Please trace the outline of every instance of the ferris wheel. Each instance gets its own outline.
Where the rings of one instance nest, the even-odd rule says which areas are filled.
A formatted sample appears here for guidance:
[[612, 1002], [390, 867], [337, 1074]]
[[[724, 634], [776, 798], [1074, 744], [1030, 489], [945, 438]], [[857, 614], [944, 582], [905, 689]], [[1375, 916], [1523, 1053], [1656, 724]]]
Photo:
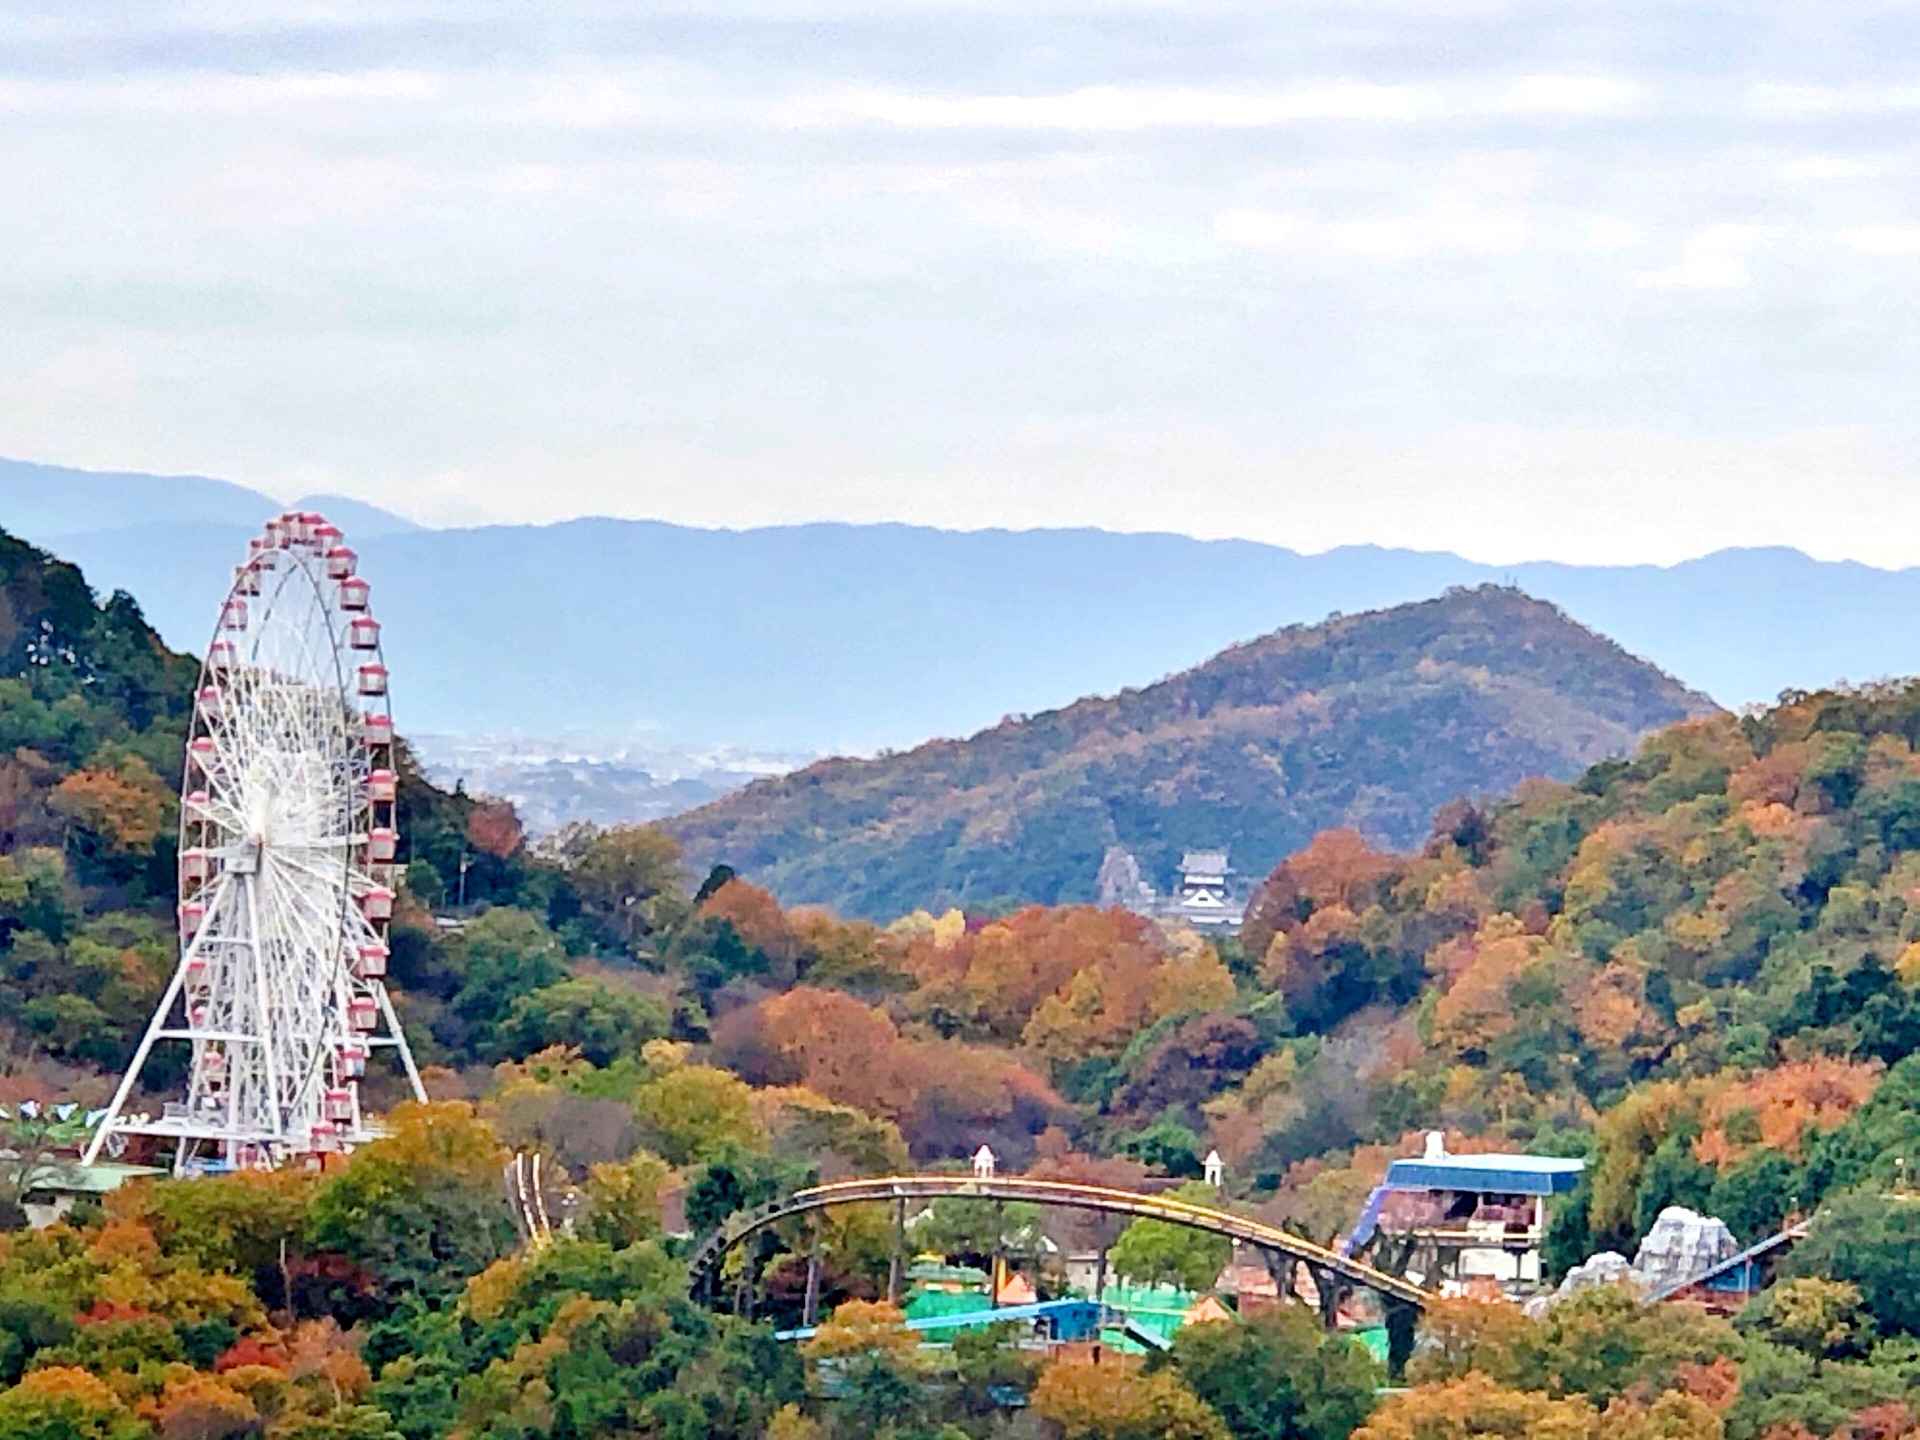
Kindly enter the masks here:
[[[359, 1082], [375, 1049], [395, 1050], [416, 1098], [426, 1095], [385, 986], [389, 926], [397, 894], [397, 781], [387, 673], [367, 582], [340, 530], [315, 513], [289, 511], [253, 539], [221, 609], [194, 699], [182, 791], [179, 858], [179, 964], [84, 1158], [87, 1163], [129, 1134], [176, 1140], [175, 1171], [268, 1166], [349, 1148], [378, 1134], [361, 1109]], [[162, 1043], [186, 1046], [184, 1096], [153, 1113], [127, 1113], [128, 1099]]]

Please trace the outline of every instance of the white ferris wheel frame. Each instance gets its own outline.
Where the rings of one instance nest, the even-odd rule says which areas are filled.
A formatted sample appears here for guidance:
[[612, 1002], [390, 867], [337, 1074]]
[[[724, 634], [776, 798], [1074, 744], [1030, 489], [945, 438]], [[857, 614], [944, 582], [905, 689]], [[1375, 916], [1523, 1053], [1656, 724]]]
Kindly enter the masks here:
[[[397, 787], [386, 667], [366, 583], [340, 531], [315, 513], [289, 511], [253, 540], [221, 610], [196, 689], [181, 793], [179, 963], [83, 1159], [92, 1165], [105, 1145], [134, 1134], [176, 1140], [174, 1171], [262, 1167], [351, 1148], [381, 1133], [361, 1108], [358, 1082], [373, 1049], [396, 1050], [415, 1098], [427, 1096], [385, 985], [388, 924], [397, 890]], [[189, 1045], [186, 1097], [165, 1103], [161, 1115], [127, 1113], [126, 1105], [158, 1042]]]

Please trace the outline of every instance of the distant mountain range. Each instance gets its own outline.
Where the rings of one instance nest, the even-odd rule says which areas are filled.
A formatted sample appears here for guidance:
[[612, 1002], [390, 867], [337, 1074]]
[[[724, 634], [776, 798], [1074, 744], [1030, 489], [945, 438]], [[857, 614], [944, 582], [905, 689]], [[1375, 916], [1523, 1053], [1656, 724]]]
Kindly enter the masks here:
[[1520, 591], [1488, 586], [1398, 608], [1285, 630], [1236, 647], [1160, 683], [877, 759], [833, 759], [766, 781], [667, 822], [697, 869], [723, 860], [790, 902], [827, 903], [842, 913], [884, 918], [916, 908], [1015, 900], [1060, 903], [1091, 900], [1103, 851], [1116, 843], [1134, 852], [1148, 878], [1166, 887], [1183, 847], [1227, 848], [1241, 871], [1258, 876], [1328, 826], [1354, 826], [1382, 847], [1409, 849], [1425, 838], [1436, 810], [1454, 797], [1503, 793], [1528, 776], [1569, 777], [1596, 760], [1628, 752], [1646, 731], [1718, 708], [1656, 669]]
[[[898, 525], [817, 524], [733, 532], [594, 518], [555, 525], [425, 529], [356, 501], [319, 500], [350, 532], [387, 629], [398, 717], [410, 731], [636, 743], [719, 745], [814, 754], [900, 748], [1168, 676], [1237, 641], [1283, 626], [1430, 597], [1451, 586], [1511, 581], [1730, 706], [1771, 697], [1782, 689], [1920, 670], [1920, 573], [1814, 561], [1790, 549], [1727, 551], [1673, 567], [1482, 566], [1454, 556], [1356, 547], [1307, 556], [1269, 545], [1087, 530], [949, 532]], [[82, 564], [97, 584], [131, 591], [173, 645], [201, 649], [245, 534], [280, 503], [240, 486], [196, 478], [108, 475], [0, 461], [0, 525]]]

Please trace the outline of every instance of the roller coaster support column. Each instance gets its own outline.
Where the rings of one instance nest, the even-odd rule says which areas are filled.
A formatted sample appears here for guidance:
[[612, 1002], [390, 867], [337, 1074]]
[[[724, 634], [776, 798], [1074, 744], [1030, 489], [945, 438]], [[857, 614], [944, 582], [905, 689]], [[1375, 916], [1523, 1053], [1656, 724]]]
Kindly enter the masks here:
[[1006, 1201], [998, 1201], [994, 1206], [995, 1242], [990, 1271], [990, 1308], [999, 1308], [1002, 1282], [1007, 1275], [1006, 1216]]
[[820, 1249], [822, 1226], [817, 1218], [811, 1226], [811, 1243], [809, 1248], [802, 1316], [802, 1326], [811, 1327], [817, 1323], [819, 1292]]
[[903, 1290], [906, 1200], [903, 1195], [894, 1201], [894, 1219], [887, 1296], [888, 1304], [896, 1306], [900, 1304]]
[[750, 1242], [742, 1248], [740, 1269], [735, 1288], [734, 1313], [742, 1319], [752, 1320], [754, 1252], [755, 1246]]
[[1384, 1320], [1388, 1344], [1388, 1371], [1391, 1383], [1400, 1384], [1416, 1343], [1419, 1312], [1415, 1307], [1404, 1302], [1388, 1298], [1383, 1300]]
[[1330, 1330], [1336, 1327], [1339, 1303], [1344, 1289], [1344, 1281], [1333, 1270], [1309, 1263], [1308, 1268], [1318, 1296], [1320, 1314], [1324, 1326]]

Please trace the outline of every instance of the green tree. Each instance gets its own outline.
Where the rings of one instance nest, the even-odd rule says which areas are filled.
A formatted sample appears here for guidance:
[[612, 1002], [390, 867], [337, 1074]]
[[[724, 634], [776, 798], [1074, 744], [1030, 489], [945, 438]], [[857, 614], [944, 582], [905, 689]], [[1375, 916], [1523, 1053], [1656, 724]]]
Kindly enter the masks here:
[[1192, 1324], [1178, 1331], [1172, 1354], [1175, 1367], [1193, 1392], [1216, 1411], [1236, 1440], [1344, 1440], [1367, 1418], [1383, 1376], [1370, 1355], [1350, 1338], [1328, 1331], [1304, 1307], [1281, 1305], [1268, 1307], [1236, 1323]]
[[450, 1008], [472, 1028], [474, 1049], [492, 1049], [493, 1028], [512, 1010], [518, 1000], [566, 979], [566, 956], [557, 938], [538, 915], [509, 907], [497, 907], [469, 923], [451, 947], [461, 981]]
[[646, 1041], [667, 1036], [671, 1028], [671, 1014], [664, 1001], [584, 976], [565, 979], [517, 997], [496, 1030], [493, 1048], [497, 1059], [518, 1059], [555, 1045], [572, 1045], [593, 1065], [606, 1066], [619, 1055], [636, 1053]]
[[1863, 1186], [1828, 1198], [1786, 1264], [1790, 1276], [1817, 1276], [1854, 1285], [1883, 1333], [1920, 1335], [1920, 1290], [1911, 1281], [1920, 1271], [1920, 1195], [1882, 1193], [1876, 1186]]
[[1792, 1206], [1797, 1186], [1802, 1183], [1798, 1167], [1780, 1151], [1762, 1147], [1755, 1149], [1717, 1177], [1707, 1199], [1706, 1212], [1723, 1220], [1739, 1239], [1752, 1244], [1779, 1231]]
[[567, 859], [567, 871], [582, 910], [618, 945], [637, 954], [687, 903], [681, 892], [683, 881], [678, 843], [656, 826], [626, 826], [603, 830], [588, 827], [564, 837], [563, 852]]
[[[1142, 1218], [1132, 1221], [1109, 1252], [1110, 1266], [1122, 1277], [1149, 1284], [1173, 1283], [1192, 1291], [1209, 1291], [1231, 1257], [1232, 1245], [1230, 1239], [1196, 1227], [1168, 1221]], [[1192, 1182], [1173, 1191], [1171, 1197], [1209, 1206], [1218, 1202], [1217, 1192], [1202, 1183]]]
[[989, 1258], [1001, 1253], [1018, 1256], [1038, 1253], [1045, 1234], [1043, 1209], [1035, 1204], [952, 1198], [936, 1199], [912, 1224], [909, 1235], [914, 1249], [955, 1258]]
[[275, 1422], [270, 1432], [274, 1440], [405, 1440], [392, 1417], [384, 1409], [370, 1405], [344, 1405], [326, 1414], [285, 1418]]
[[1686, 1306], [1645, 1304], [1625, 1286], [1601, 1285], [1582, 1289], [1554, 1304], [1544, 1320], [1521, 1341], [1518, 1385], [1521, 1389], [1563, 1395], [1579, 1392], [1600, 1407], [1628, 1390], [1660, 1391], [1673, 1385], [1682, 1365], [1706, 1363], [1739, 1347], [1731, 1325]]
[[464, 1101], [400, 1105], [387, 1117], [388, 1135], [355, 1151], [344, 1168], [321, 1183], [310, 1212], [309, 1241], [319, 1249], [337, 1252], [369, 1268], [389, 1302], [412, 1293], [434, 1306], [456, 1295], [469, 1277], [509, 1251], [516, 1237], [502, 1179], [506, 1155], [493, 1132]]
[[675, 1165], [695, 1164], [722, 1153], [730, 1147], [763, 1148], [764, 1140], [752, 1116], [752, 1089], [732, 1073], [711, 1066], [682, 1065], [638, 1088], [632, 1106], [648, 1132], [653, 1148]]
[[1859, 1288], [1851, 1283], [1809, 1276], [1779, 1282], [1750, 1303], [1737, 1322], [1741, 1330], [1762, 1336], [1769, 1342], [1798, 1350], [1819, 1361], [1864, 1355], [1872, 1345], [1874, 1324], [1865, 1312]]

